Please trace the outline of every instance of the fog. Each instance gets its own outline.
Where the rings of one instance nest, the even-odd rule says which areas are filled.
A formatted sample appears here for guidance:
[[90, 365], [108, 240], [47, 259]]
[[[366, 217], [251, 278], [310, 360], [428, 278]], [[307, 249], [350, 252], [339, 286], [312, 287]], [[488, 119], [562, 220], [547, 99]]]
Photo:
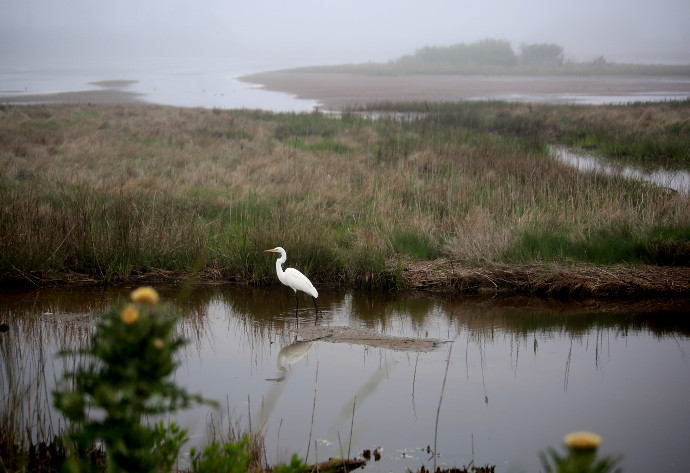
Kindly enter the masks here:
[[0, 0], [0, 59], [3, 65], [112, 65], [160, 60], [176, 61], [182, 58], [217, 58], [219, 62], [243, 63], [249, 68], [262, 69], [304, 65], [386, 61], [410, 53], [423, 46], [473, 42], [488, 38], [509, 40], [516, 50], [524, 43], [555, 43], [563, 46], [566, 59], [584, 62], [603, 55], [608, 62], [673, 63], [690, 64], [690, 2], [686, 0], [581, 0], [576, 2], [493, 0], [435, 0], [414, 2], [401, 0], [352, 0], [341, 2], [323, 0], [261, 1], [207, 0], [196, 2], [189, 0], [122, 0], [115, 2], [95, 2], [91, 0]]

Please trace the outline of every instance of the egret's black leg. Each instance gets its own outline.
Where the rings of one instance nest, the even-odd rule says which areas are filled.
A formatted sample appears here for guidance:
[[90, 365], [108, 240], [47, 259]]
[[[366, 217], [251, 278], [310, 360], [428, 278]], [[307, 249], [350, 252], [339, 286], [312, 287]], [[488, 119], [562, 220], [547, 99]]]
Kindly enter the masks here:
[[319, 316], [318, 309], [317, 305], [316, 298], [312, 296], [313, 301], [314, 303], [316, 318], [320, 317]]
[[295, 292], [296, 299], [295, 316], [297, 324], [297, 327], [299, 324], [298, 309], [299, 303], [297, 293]]

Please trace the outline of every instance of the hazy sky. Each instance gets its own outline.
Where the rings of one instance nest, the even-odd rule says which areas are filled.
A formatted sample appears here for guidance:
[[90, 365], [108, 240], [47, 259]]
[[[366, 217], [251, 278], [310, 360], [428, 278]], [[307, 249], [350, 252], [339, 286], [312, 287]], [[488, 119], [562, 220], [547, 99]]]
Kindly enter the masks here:
[[229, 61], [279, 66], [392, 60], [426, 45], [445, 45], [491, 38], [511, 40], [517, 52], [521, 43], [555, 43], [564, 47], [566, 58], [587, 61], [599, 55], [616, 62], [654, 62], [690, 64], [690, 0], [430, 0], [420, 1], [391, 0], [196, 0], [0, 0], [0, 60], [5, 65], [17, 63], [85, 63], [139, 61], [155, 58], [210, 56]]

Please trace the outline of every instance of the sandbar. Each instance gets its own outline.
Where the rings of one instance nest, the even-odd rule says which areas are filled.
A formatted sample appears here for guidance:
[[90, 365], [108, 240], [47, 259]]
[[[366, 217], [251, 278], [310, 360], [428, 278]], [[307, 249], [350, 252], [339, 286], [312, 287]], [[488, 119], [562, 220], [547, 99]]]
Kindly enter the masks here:
[[0, 96], [0, 104], [15, 104], [19, 105], [38, 104], [122, 104], [143, 103], [142, 94], [126, 90], [124, 89], [137, 82], [128, 80], [107, 80], [103, 81], [90, 83], [100, 89], [39, 94], [28, 94], [8, 95]]
[[390, 349], [398, 351], [428, 352], [436, 349], [445, 342], [441, 340], [430, 338], [421, 338], [392, 336], [380, 333], [368, 328], [362, 328], [338, 326], [328, 326], [310, 325], [297, 328], [297, 333], [305, 342], [314, 341], [322, 341], [334, 343], [343, 343]]
[[325, 109], [340, 110], [387, 102], [442, 102], [485, 99], [563, 103], [578, 103], [578, 98], [591, 97], [629, 97], [628, 101], [635, 101], [640, 97], [658, 96], [660, 101], [669, 97], [683, 99], [690, 96], [690, 77], [570, 76], [490, 76], [437, 74], [399, 75], [373, 75], [333, 72], [313, 72], [284, 70], [265, 72], [238, 77], [241, 81], [259, 85], [268, 90], [289, 93], [301, 99], [316, 101]]

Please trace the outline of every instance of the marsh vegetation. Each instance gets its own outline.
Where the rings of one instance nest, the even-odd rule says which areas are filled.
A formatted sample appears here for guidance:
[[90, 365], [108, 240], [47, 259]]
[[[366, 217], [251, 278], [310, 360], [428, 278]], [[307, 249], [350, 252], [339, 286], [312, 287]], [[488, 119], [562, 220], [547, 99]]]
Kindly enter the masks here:
[[291, 252], [289, 261], [319, 283], [393, 287], [408, 284], [405, 271], [416, 264], [438, 261], [446, 268], [485, 268], [494, 265], [528, 265], [539, 268], [612, 265], [687, 266], [690, 256], [690, 197], [634, 180], [575, 170], [550, 156], [549, 143], [586, 147], [620, 159], [686, 167], [690, 161], [690, 101], [612, 106], [570, 106], [515, 104], [497, 102], [406, 105], [402, 112], [420, 112], [418, 119], [380, 118], [371, 120], [351, 111], [336, 119], [319, 113], [285, 114], [246, 110], [193, 109], [135, 105], [92, 106], [84, 105], [5, 106], [0, 111], [0, 279], [35, 284], [53, 281], [115, 281], [144, 276], [173, 279], [194, 274], [203, 279], [255, 283], [274, 282], [273, 261], [260, 251], [280, 244]]

